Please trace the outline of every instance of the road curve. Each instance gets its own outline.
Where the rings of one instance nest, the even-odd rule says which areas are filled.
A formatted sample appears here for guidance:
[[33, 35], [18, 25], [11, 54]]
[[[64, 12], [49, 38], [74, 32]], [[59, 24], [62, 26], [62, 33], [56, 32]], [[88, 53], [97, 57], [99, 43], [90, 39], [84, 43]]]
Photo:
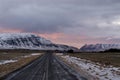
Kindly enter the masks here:
[[43, 55], [43, 56], [36, 60], [32, 63], [20, 70], [13, 73], [12, 73], [4, 79], [2, 80], [87, 80], [87, 79], [81, 76], [75, 71], [69, 67], [69, 66], [65, 64], [54, 55], [51, 53], [47, 53]]

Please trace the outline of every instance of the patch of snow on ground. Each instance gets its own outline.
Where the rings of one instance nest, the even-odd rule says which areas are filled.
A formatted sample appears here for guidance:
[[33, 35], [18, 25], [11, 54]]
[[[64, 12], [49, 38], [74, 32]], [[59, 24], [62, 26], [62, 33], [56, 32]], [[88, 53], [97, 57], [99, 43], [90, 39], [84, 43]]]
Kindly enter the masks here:
[[[0, 65], [6, 64], [9, 63], [13, 63], [18, 61], [20, 59], [18, 58], [20, 57], [16, 57], [17, 60], [12, 60], [14, 59], [8, 60], [0, 60]], [[32, 54], [23, 56], [19, 56], [22, 58], [25, 58], [33, 56], [40, 55], [40, 53], [34, 53]], [[5, 52], [5, 54], [6, 54], [6, 53]]]
[[33, 56], [40, 55], [40, 53], [32, 53], [34, 54], [30, 54]]
[[62, 58], [63, 58], [70, 63], [76, 64], [77, 66], [86, 71], [92, 75], [97, 77], [101, 80], [120, 80], [120, 67], [116, 68], [117, 67], [111, 67], [113, 66], [108, 67], [102, 66], [99, 64], [97, 63], [96, 65], [95, 63], [88, 60], [82, 59], [76, 57], [72, 57], [67, 55], [66, 56], [62, 56]]
[[0, 65], [10, 63], [17, 62], [19, 60], [0, 60]]
[[40, 53], [34, 53], [32, 54], [23, 56], [21, 57], [27, 58], [28, 57], [40, 55]]
[[62, 53], [56, 53], [56, 55], [61, 56], [64, 54]]

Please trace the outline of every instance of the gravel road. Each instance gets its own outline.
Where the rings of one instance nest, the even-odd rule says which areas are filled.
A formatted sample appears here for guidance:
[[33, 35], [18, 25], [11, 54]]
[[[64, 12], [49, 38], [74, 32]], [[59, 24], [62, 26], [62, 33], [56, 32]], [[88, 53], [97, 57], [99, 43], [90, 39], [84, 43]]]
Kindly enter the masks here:
[[87, 79], [86, 78], [81, 76], [73, 69], [69, 66], [64, 63], [64, 62], [59, 59], [54, 55], [51, 53], [46, 53], [38, 59], [33, 62], [27, 66], [13, 73], [12, 73], [4, 79], [2, 80], [89, 80]]

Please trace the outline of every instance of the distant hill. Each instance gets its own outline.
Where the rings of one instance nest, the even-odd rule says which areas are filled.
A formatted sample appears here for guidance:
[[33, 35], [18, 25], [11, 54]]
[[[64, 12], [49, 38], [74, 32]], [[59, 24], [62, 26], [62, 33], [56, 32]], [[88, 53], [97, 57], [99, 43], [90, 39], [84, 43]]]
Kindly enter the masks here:
[[102, 52], [120, 52], [120, 49], [110, 49], [108, 50]]
[[70, 49], [75, 50], [77, 50], [77, 48], [70, 46], [58, 44], [52, 43], [51, 41], [37, 35], [29, 33], [2, 33], [4, 34], [0, 34], [0, 47], [1, 51], [3, 49], [24, 49], [39, 50], [59, 50], [64, 51], [64, 50], [68, 51], [66, 50], [72, 50]]
[[120, 49], [120, 44], [91, 44], [89, 45], [85, 45], [80, 48], [80, 51], [85, 52], [95, 52], [104, 51], [112, 49], [117, 49], [115, 50]]

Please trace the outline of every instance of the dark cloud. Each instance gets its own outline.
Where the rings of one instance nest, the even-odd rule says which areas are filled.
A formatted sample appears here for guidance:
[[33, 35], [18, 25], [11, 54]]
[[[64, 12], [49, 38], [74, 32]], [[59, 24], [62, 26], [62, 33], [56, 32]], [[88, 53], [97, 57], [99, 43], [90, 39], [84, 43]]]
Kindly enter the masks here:
[[120, 34], [116, 31], [120, 30], [119, 24], [116, 23], [119, 23], [120, 21], [120, 0], [58, 0], [60, 1], [56, 0], [0, 0], [0, 27], [10, 28], [15, 29], [13, 28], [21, 29], [26, 32], [30, 32], [47, 33], [63, 32], [66, 33], [71, 34], [71, 32], [75, 34], [81, 34], [91, 36], [101, 36], [99, 37], [108, 36], [116, 36]]

